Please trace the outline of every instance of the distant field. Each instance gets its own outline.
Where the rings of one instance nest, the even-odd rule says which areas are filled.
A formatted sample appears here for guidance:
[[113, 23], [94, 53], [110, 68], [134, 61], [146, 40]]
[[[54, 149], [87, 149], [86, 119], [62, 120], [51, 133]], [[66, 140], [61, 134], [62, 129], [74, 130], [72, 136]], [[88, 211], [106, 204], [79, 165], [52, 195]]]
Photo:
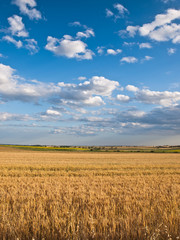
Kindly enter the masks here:
[[163, 146], [156, 147], [144, 146], [140, 147], [136, 146], [91, 146], [80, 146], [82, 147], [76, 146], [51, 146], [31, 145], [0, 145], [1, 148], [9, 148], [25, 150], [38, 151], [67, 151], [76, 152], [74, 151], [83, 152], [133, 152], [152, 153], [180, 153], [180, 146]]
[[151, 240], [160, 239], [180, 239], [180, 154], [164, 153], [141, 153], [103, 152], [84, 152], [84, 149], [77, 152], [42, 151], [33, 151], [17, 147], [1, 146], [0, 149], [0, 239], [6, 239], [37, 240], [44, 239], [48, 240], [67, 239], [129, 239]]

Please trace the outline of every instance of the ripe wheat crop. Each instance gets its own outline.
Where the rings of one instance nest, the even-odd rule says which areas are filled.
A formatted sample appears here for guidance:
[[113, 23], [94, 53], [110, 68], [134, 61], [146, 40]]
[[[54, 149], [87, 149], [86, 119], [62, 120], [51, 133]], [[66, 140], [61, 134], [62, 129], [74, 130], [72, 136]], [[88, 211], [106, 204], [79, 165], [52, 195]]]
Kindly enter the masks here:
[[44, 152], [36, 152], [11, 149], [5, 147], [0, 149], [0, 239], [38, 240], [42, 239], [46, 240], [67, 239], [108, 239], [131, 239], [135, 240], [176, 239], [180, 239], [180, 154], [120, 153], [102, 153]]

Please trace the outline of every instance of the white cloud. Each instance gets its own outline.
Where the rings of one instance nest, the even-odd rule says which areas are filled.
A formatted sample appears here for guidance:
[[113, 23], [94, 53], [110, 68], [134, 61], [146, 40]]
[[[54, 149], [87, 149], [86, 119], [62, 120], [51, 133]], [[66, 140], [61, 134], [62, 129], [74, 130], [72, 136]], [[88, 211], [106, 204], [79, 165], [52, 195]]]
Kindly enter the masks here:
[[180, 35], [179, 35], [175, 37], [172, 41], [174, 44], [179, 44], [180, 42]]
[[101, 46], [102, 47], [97, 47], [97, 51], [99, 55], [103, 55], [104, 53], [105, 47]]
[[119, 35], [125, 36], [127, 34], [133, 38], [138, 31], [141, 36], [146, 36], [153, 40], [160, 41], [167, 41], [172, 40], [173, 43], [180, 43], [180, 24], [172, 23], [174, 21], [180, 19], [180, 10], [172, 9], [167, 9], [166, 13], [164, 14], [159, 14], [155, 16], [155, 20], [150, 23], [145, 24], [142, 26], [127, 26], [126, 30], [123, 30], [119, 31]]
[[173, 23], [169, 25], [167, 24], [149, 33], [149, 37], [153, 40], [160, 41], [167, 41], [172, 40], [173, 43], [180, 43], [178, 39], [179, 39], [180, 31], [180, 25], [178, 25], [174, 23]]
[[122, 50], [120, 49], [114, 49], [116, 50], [112, 49], [107, 49], [107, 54], [110, 55], [116, 55], [122, 52]]
[[106, 8], [106, 17], [113, 17], [113, 18], [115, 21], [119, 18], [124, 18], [125, 14], [130, 12], [127, 10], [129, 9], [127, 9], [121, 4], [117, 3], [113, 5], [114, 9], [116, 9], [116, 12], [118, 13], [115, 13], [112, 11]]
[[86, 77], [82, 76], [78, 77], [78, 80], [83, 81], [81, 80], [86, 80]]
[[119, 30], [118, 33], [120, 37], [125, 38], [131, 36], [129, 37], [134, 37], [136, 34], [139, 28], [139, 26], [127, 26], [126, 30]]
[[180, 43], [179, 39], [180, 37], [180, 25], [175, 23], [171, 23], [175, 20], [180, 19], [180, 10], [172, 9], [168, 9], [165, 14], [159, 14], [155, 16], [155, 20], [150, 23], [146, 24], [145, 24], [141, 27], [139, 27], [139, 32], [141, 36], [148, 36], [150, 39], [158, 41], [167, 41], [172, 40], [173, 43]]
[[101, 76], [95, 76], [91, 78], [90, 81], [85, 81], [84, 83], [80, 83], [79, 86], [79, 88], [85, 91], [92, 92], [90, 93], [95, 94], [103, 96], [110, 96], [115, 89], [119, 86], [119, 83], [117, 81], [113, 81], [105, 78]]
[[85, 37], [86, 38], [90, 38], [92, 35], [94, 38], [95, 34], [93, 30], [94, 29], [89, 29], [91, 28], [87, 29], [83, 32], [78, 32], [76, 35], [77, 38], [81, 38]]
[[0, 112], [0, 121], [25, 121], [32, 120], [32, 117], [28, 116], [30, 115], [24, 114], [26, 115], [20, 114], [16, 114], [5, 112]]
[[25, 48], [29, 50], [30, 54], [32, 55], [38, 52], [39, 50], [39, 48], [36, 40], [34, 39], [28, 39], [24, 40], [28, 43], [25, 45]]
[[80, 60], [85, 59], [92, 59], [92, 58], [94, 54], [90, 49], [87, 49], [87, 44], [80, 40], [74, 40], [69, 38], [69, 37], [73, 38], [70, 36], [67, 38], [66, 34], [62, 39], [58, 39], [50, 36], [48, 36], [47, 40], [47, 44], [44, 48], [54, 53], [55, 55], [60, 56], [64, 56], [68, 58], [75, 58]]
[[8, 20], [10, 27], [8, 29], [11, 33], [13, 35], [20, 37], [28, 37], [29, 33], [26, 30], [24, 25], [22, 21], [22, 17], [16, 15], [12, 15], [14, 16], [8, 18]]
[[154, 58], [150, 56], [146, 56], [142, 59], [141, 60], [142, 64], [144, 61], [149, 61], [153, 59]]
[[[81, 108], [91, 106], [100, 106], [105, 104], [104, 98], [108, 97], [109, 101], [113, 91], [119, 87], [119, 83], [105, 78], [101, 76], [95, 76], [88, 80], [90, 81], [85, 81], [78, 84], [70, 83], [59, 82], [58, 84], [48, 83], [39, 82], [35, 80], [31, 81], [27, 81], [19, 76], [15, 74], [15, 70], [9, 66], [0, 63], [0, 101], [4, 102], [11, 101], [16, 101], [37, 103], [42, 100], [45, 100], [52, 103], [56, 105], [66, 106], [72, 108]], [[57, 114], [56, 109], [49, 109], [44, 115], [53, 115]]]
[[117, 100], [121, 102], [129, 102], [130, 101], [130, 97], [125, 95], [119, 95], [121, 94], [117, 95]]
[[130, 37], [134, 37], [136, 33], [139, 28], [139, 26], [127, 26], [126, 31], [129, 35]]
[[140, 89], [132, 85], [127, 85], [126, 88], [127, 91], [136, 92]]
[[129, 11], [122, 5], [118, 3], [113, 5], [115, 9], [117, 9], [120, 15], [123, 16], [124, 16], [125, 13], [129, 13]]
[[13, 37], [9, 36], [5, 36], [2, 38], [5, 42], [6, 41], [10, 43], [12, 43], [18, 48], [24, 47], [23, 46], [23, 45], [22, 41], [18, 40], [17, 42]]
[[179, 100], [180, 102], [180, 92], [174, 92], [166, 91], [162, 92], [158, 91], [152, 91], [148, 89], [144, 89], [139, 91], [136, 93], [136, 99], [144, 103], [152, 104], [156, 104], [168, 107], [169, 106], [175, 105]]
[[55, 84], [47, 84], [40, 82], [35, 81], [30, 83], [23, 81], [20, 80], [23, 79], [19, 76], [14, 74], [15, 70], [9, 66], [8, 65], [0, 64], [0, 96], [2, 101], [19, 100], [19, 101], [28, 102], [36, 102], [41, 98], [46, 98], [51, 95], [53, 94], [57, 94], [60, 90], [60, 88], [59, 87], [54, 85]]
[[168, 55], [171, 55], [175, 53], [176, 51], [176, 49], [174, 48], [169, 48], [167, 49]]
[[132, 56], [127, 56], [129, 57], [124, 57], [120, 60], [121, 62], [134, 63], [138, 62], [138, 59]]
[[114, 14], [111, 10], [107, 9], [106, 10], [106, 16], [108, 17], [112, 17]]
[[96, 96], [94, 97], [93, 96], [89, 97], [89, 98], [84, 100], [83, 103], [84, 104], [88, 106], [100, 106], [105, 104], [105, 103], [100, 96]]
[[9, 84], [11, 81], [14, 70], [15, 69], [13, 69], [9, 66], [2, 64], [0, 64], [0, 84]]
[[172, 9], [168, 9], [166, 13], [167, 14], [160, 14], [156, 15], [155, 20], [153, 22], [146, 24], [144, 24], [141, 28], [140, 26], [139, 31], [142, 36], [146, 36], [150, 34], [152, 32], [158, 27], [165, 26], [163, 25], [170, 24], [173, 20], [178, 19], [180, 18], [180, 10]]
[[48, 115], [56, 116], [60, 116], [63, 115], [59, 112], [55, 110], [49, 109], [46, 111], [47, 116]]
[[75, 21], [75, 22], [70, 23], [70, 27], [71, 26], [79, 27], [82, 26], [80, 22], [79, 21]]
[[18, 6], [20, 10], [21, 13], [28, 16], [31, 19], [35, 19], [37, 20], [42, 18], [40, 11], [39, 11], [35, 8], [37, 5], [35, 0], [14, 0], [13, 3], [14, 4]]
[[133, 92], [134, 92], [135, 96], [135, 100], [139, 101], [143, 103], [150, 104], [154, 104], [163, 106], [167, 107], [177, 105], [177, 104], [180, 100], [180, 92], [176, 91], [177, 92], [163, 91], [154, 91], [147, 89], [140, 89], [132, 85], [128, 85], [127, 87], [126, 85], [126, 90]]
[[134, 42], [125, 42], [124, 41], [123, 46], [133, 47], [132, 46], [136, 45], [136, 43]]
[[139, 47], [140, 49], [144, 48], [148, 48], [148, 49], [152, 48], [152, 45], [149, 43], [141, 43], [140, 45], [139, 43]]

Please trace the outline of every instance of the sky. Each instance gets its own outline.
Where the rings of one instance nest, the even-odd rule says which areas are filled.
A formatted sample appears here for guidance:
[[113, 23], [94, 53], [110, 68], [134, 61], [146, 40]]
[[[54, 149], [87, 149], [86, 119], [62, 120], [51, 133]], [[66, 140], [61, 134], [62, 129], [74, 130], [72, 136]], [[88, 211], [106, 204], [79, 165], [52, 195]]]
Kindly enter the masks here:
[[0, 0], [0, 139], [0, 144], [35, 144], [58, 145], [174, 145], [180, 145], [180, 0], [121, 0], [117, 1], [113, 0], [65, 0]]

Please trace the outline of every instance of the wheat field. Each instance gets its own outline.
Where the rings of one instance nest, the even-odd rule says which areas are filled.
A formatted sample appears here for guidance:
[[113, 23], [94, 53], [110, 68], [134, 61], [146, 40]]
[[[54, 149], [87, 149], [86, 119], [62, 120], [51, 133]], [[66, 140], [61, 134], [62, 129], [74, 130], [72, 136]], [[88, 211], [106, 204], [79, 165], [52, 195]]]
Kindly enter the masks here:
[[13, 149], [1, 146], [0, 151], [0, 239], [4, 240], [8, 239], [19, 240], [38, 240], [42, 239], [46, 240], [67, 239], [101, 239], [130, 239], [134, 240], [138, 239], [142, 240], [147, 239], [151, 240], [160, 239], [180, 239], [180, 154], [134, 153], [105, 153], [61, 152], [37, 152]]

